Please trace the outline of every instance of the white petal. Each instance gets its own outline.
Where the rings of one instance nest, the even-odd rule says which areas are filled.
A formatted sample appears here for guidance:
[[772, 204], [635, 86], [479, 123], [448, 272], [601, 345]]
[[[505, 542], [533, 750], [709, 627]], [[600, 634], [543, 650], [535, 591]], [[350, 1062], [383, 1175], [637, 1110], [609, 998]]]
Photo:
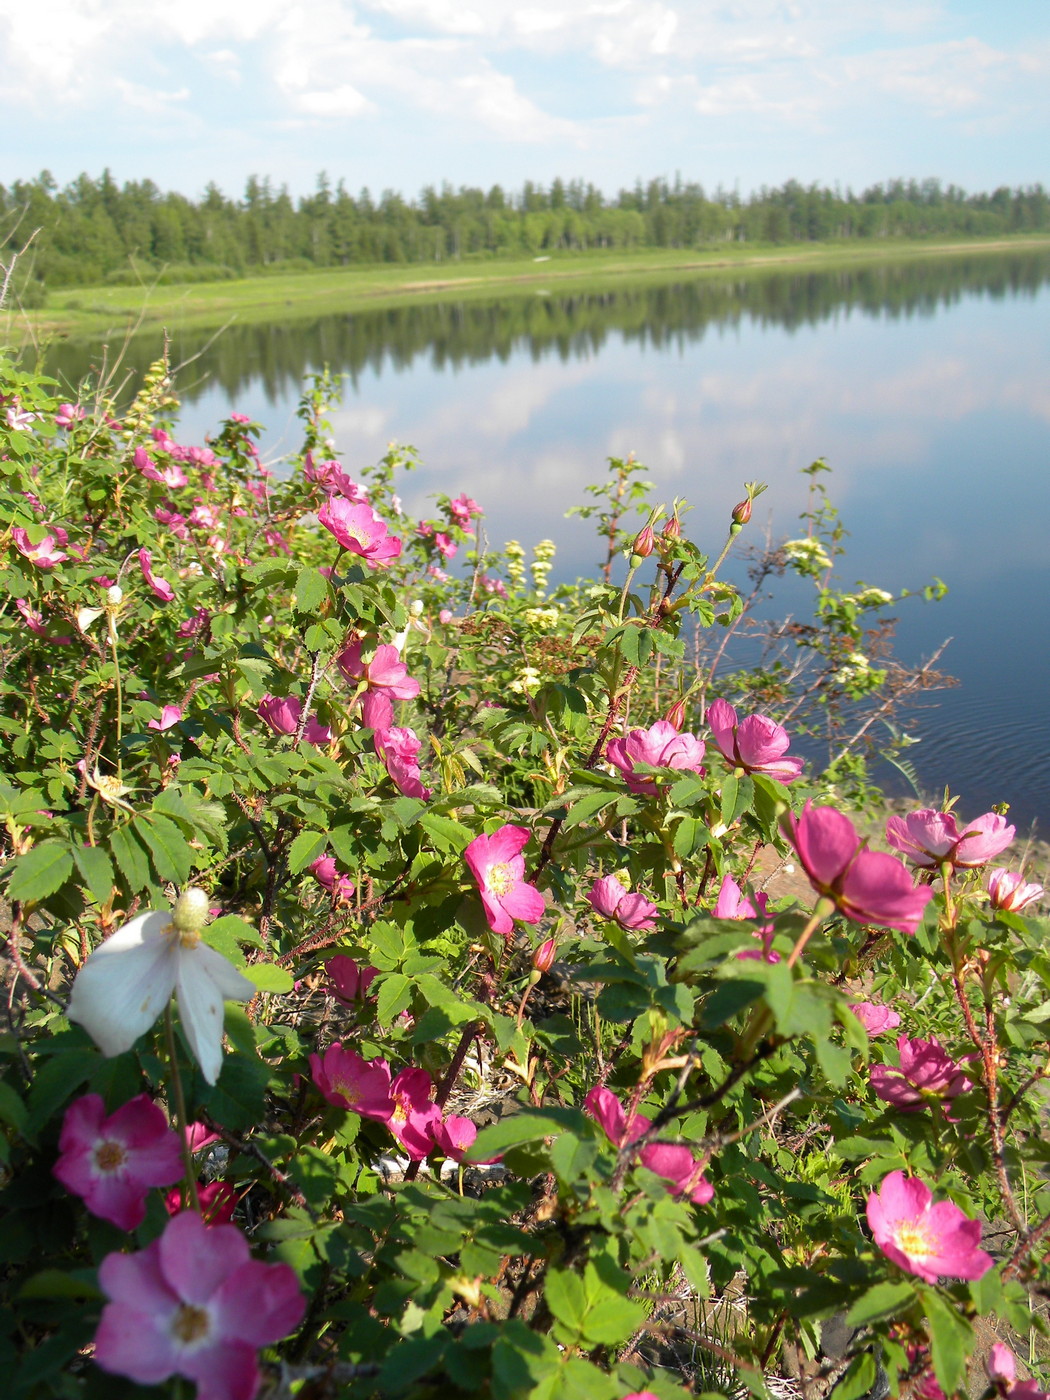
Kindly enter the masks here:
[[82, 1025], [107, 1057], [125, 1052], [155, 1022], [170, 998], [175, 985], [177, 941], [164, 931], [170, 927], [170, 913], [153, 911], [136, 917], [116, 932], [87, 958], [74, 980], [68, 1014], [69, 1019]]
[[180, 948], [177, 961], [176, 985], [181, 1022], [192, 1051], [208, 1083], [214, 1085], [220, 1073], [222, 1060], [223, 1010], [224, 997], [244, 999], [254, 994], [255, 988], [220, 954], [201, 943], [192, 949]]
[[189, 954], [201, 964], [218, 987], [224, 999], [235, 1000], [249, 1000], [256, 992], [255, 985], [245, 976], [224, 956], [201, 941]]

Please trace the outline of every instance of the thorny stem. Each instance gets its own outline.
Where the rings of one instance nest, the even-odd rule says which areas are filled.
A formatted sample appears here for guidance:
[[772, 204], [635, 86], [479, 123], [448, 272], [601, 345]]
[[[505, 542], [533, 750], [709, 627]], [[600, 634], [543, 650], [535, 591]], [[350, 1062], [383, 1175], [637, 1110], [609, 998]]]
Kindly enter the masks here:
[[302, 743], [309, 720], [316, 691], [327, 667], [321, 663], [321, 654], [315, 651], [311, 656], [311, 676], [306, 696], [303, 702], [299, 721], [294, 738], [294, 746], [297, 747]]
[[184, 1189], [184, 1203], [187, 1195], [191, 1207], [200, 1215], [201, 1209], [197, 1189], [195, 1166], [190, 1148], [188, 1130], [189, 1125], [183, 1088], [178, 1066], [176, 1046], [170, 999], [165, 1009], [164, 1019], [166, 1043], [170, 1068], [171, 1085], [176, 1107], [176, 1128], [179, 1138], [185, 1172]]

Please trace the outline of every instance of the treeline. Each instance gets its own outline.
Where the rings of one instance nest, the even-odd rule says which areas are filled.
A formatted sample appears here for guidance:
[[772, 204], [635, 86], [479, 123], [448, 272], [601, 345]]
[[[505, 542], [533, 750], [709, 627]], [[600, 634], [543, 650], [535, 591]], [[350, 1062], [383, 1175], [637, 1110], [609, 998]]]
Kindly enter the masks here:
[[744, 196], [719, 188], [708, 194], [700, 183], [654, 180], [608, 197], [588, 182], [555, 180], [548, 188], [528, 181], [519, 192], [428, 186], [414, 202], [388, 190], [376, 201], [366, 188], [356, 196], [320, 174], [314, 194], [296, 200], [266, 179], [249, 178], [242, 200], [229, 199], [213, 182], [197, 202], [145, 180], [117, 185], [107, 169], [96, 181], [84, 174], [61, 190], [49, 172], [0, 188], [0, 237], [6, 258], [39, 228], [21, 275], [25, 295], [54, 288], [159, 276], [168, 281], [210, 280], [266, 270], [440, 261], [502, 255], [537, 255], [583, 249], [696, 248], [734, 242], [782, 243], [847, 239], [988, 236], [1050, 230], [1050, 197], [1041, 185], [973, 194], [935, 180], [887, 182], [857, 194], [791, 182]]
[[[611, 337], [658, 348], [688, 346], [745, 322], [793, 331], [853, 312], [870, 317], [901, 319], [931, 315], [965, 297], [1034, 297], [1050, 283], [1050, 251], [1019, 251], [1008, 253], [959, 254], [949, 258], [868, 265], [820, 271], [753, 269], [740, 278], [695, 279], [671, 276], [655, 285], [622, 283], [600, 293], [528, 293], [492, 299], [422, 300], [384, 308], [274, 322], [233, 323], [219, 336], [171, 327], [172, 363], [193, 359], [193, 379], [183, 392], [188, 403], [219, 388], [224, 398], [236, 404], [250, 386], [257, 386], [271, 405], [297, 397], [306, 374], [322, 362], [357, 386], [361, 378], [408, 370], [422, 357], [437, 369], [508, 360], [524, 351], [538, 362], [554, 355], [565, 363], [597, 354]], [[80, 384], [97, 364], [96, 342], [58, 341], [48, 348], [47, 369], [68, 385]], [[123, 363], [142, 374], [160, 354], [165, 334], [154, 328], [131, 339]], [[138, 388], [137, 380], [125, 389], [129, 396]]]

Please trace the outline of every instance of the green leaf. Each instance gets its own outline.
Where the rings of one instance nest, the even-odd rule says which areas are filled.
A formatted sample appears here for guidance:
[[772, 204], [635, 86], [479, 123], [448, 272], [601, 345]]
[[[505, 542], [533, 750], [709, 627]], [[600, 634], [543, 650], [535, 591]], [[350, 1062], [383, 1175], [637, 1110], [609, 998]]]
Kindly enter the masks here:
[[424, 811], [417, 822], [431, 837], [438, 850], [458, 855], [463, 851], [473, 838], [474, 834], [470, 829], [454, 819], [435, 812]]
[[93, 898], [100, 904], [108, 902], [112, 895], [114, 882], [114, 873], [112, 864], [106, 851], [99, 847], [83, 846], [73, 846], [73, 854], [76, 865]]
[[149, 884], [149, 865], [145, 850], [130, 824], [113, 831], [110, 838], [110, 848], [117, 865], [125, 878], [130, 892], [135, 895]]
[[27, 1110], [19, 1094], [8, 1084], [0, 1079], [0, 1120], [19, 1132], [24, 1129], [27, 1119]]
[[385, 976], [378, 990], [376, 1001], [376, 1015], [381, 1026], [389, 1026], [395, 1017], [410, 1004], [412, 995], [412, 981], [402, 973], [395, 972]]
[[298, 612], [315, 613], [328, 596], [328, 582], [318, 569], [310, 566], [303, 566], [298, 572], [295, 588], [295, 607]]
[[568, 1132], [578, 1137], [587, 1138], [593, 1135], [593, 1124], [580, 1110], [548, 1108], [541, 1111], [523, 1107], [520, 1112], [509, 1114], [498, 1122], [482, 1129], [465, 1160], [484, 1162], [505, 1152], [508, 1148], [541, 1140]]
[[740, 1011], [751, 1005], [761, 997], [765, 990], [765, 984], [746, 978], [725, 981], [703, 1002], [701, 1014], [702, 1025], [707, 1029], [715, 1029], [724, 1024]]
[[960, 1312], [933, 1289], [920, 1289], [919, 1293], [923, 1303], [929, 1331], [934, 1369], [937, 1380], [946, 1395], [953, 1395], [965, 1386], [968, 1356], [973, 1344], [973, 1328]]
[[586, 1298], [583, 1281], [577, 1274], [564, 1270], [552, 1270], [547, 1273], [545, 1296], [551, 1312], [557, 1320], [575, 1336], [582, 1335], [586, 1303]]
[[258, 991], [272, 993], [284, 993], [290, 991], [294, 984], [294, 978], [290, 972], [274, 963], [268, 962], [259, 962], [238, 968], [248, 980], [252, 982]]
[[844, 1375], [835, 1383], [834, 1390], [836, 1400], [856, 1400], [871, 1390], [876, 1378], [876, 1365], [874, 1357], [869, 1351], [854, 1357]]
[[73, 855], [67, 843], [49, 839], [34, 847], [26, 854], [17, 858], [7, 889], [7, 898], [12, 901], [35, 902], [45, 898], [59, 889], [73, 871]]
[[173, 883], [180, 886], [186, 883], [193, 867], [193, 853], [177, 824], [167, 817], [151, 814], [147, 817], [136, 818], [133, 822], [136, 831], [150, 851], [153, 865], [160, 883]]
[[916, 1295], [915, 1286], [909, 1282], [884, 1282], [876, 1285], [863, 1294], [849, 1311], [846, 1317], [846, 1326], [853, 1328], [859, 1328], [875, 1321], [895, 1316], [914, 1300]]
[[55, 1268], [46, 1268], [32, 1276], [19, 1288], [18, 1297], [25, 1299], [53, 1299], [100, 1300], [104, 1297], [96, 1283], [83, 1273], [67, 1273]]
[[328, 838], [325, 833], [305, 829], [295, 837], [289, 849], [288, 860], [289, 870], [294, 874], [299, 873], [316, 859], [326, 847]]

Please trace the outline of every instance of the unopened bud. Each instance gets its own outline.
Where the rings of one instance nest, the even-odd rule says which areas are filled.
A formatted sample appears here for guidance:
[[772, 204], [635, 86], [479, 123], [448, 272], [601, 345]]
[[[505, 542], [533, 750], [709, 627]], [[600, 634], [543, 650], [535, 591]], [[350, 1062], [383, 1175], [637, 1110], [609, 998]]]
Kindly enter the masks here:
[[649, 557], [652, 553], [654, 548], [654, 533], [651, 525], [647, 524], [638, 534], [632, 547], [632, 556], [636, 556], [642, 559]]
[[681, 527], [680, 520], [676, 512], [665, 522], [662, 532], [663, 538], [670, 540], [678, 539], [681, 535]]
[[556, 940], [552, 938], [542, 943], [534, 952], [532, 958], [532, 966], [538, 973], [545, 973], [549, 971], [555, 960]]
[[410, 603], [408, 611], [411, 617], [415, 618], [419, 618], [422, 614], [424, 610], [424, 602], [420, 599], [415, 599]]
[[208, 920], [210, 901], [207, 892], [199, 887], [187, 887], [179, 896], [175, 904], [172, 917], [172, 923], [179, 934], [190, 934], [198, 932]]
[[686, 709], [686, 702], [684, 697], [676, 702], [670, 709], [665, 717], [665, 721], [673, 726], [675, 730], [680, 731], [685, 721]]
[[114, 607], [119, 606], [123, 598], [123, 590], [117, 585], [112, 585], [107, 590], [106, 598], [108, 605]]
[[752, 498], [749, 496], [735, 506], [732, 511], [732, 521], [737, 524], [742, 525], [747, 524], [751, 518], [752, 508]]

